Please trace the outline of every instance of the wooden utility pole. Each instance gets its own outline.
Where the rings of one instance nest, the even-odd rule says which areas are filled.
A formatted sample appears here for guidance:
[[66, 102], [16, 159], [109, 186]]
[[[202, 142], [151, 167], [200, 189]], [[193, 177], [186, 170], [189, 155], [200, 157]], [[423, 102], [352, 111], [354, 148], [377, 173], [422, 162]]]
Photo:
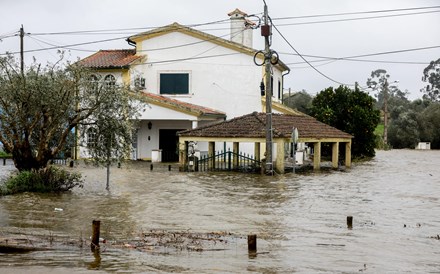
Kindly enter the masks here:
[[20, 53], [21, 69], [21, 73], [23, 77], [24, 75], [24, 31], [23, 24], [20, 29]]
[[270, 48], [271, 26], [269, 23], [268, 8], [266, 2], [264, 2], [264, 24], [261, 28], [261, 35], [265, 37], [265, 84], [266, 92], [265, 90], [266, 100], [266, 170], [272, 174], [273, 174], [273, 157], [272, 147], [273, 142], [272, 115], [272, 94], [271, 71], [271, 63], [272, 53]]
[[387, 135], [388, 137], [387, 131], [388, 133], [388, 89], [389, 85], [387, 80], [385, 77], [385, 81], [383, 86], [384, 90], [383, 89], [384, 93], [384, 128], [383, 139], [385, 146], [388, 144]]

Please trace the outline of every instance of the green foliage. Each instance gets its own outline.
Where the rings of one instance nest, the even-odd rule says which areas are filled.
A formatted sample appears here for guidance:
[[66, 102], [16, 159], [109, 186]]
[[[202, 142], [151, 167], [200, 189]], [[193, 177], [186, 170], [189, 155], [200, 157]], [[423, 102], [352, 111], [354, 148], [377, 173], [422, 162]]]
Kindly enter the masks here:
[[440, 102], [436, 102], [430, 104], [426, 109], [421, 112], [418, 119], [420, 126], [420, 140], [424, 142], [431, 142], [431, 149], [440, 149]]
[[393, 119], [388, 131], [388, 140], [393, 148], [414, 148], [420, 140], [419, 134], [419, 130], [418, 117], [416, 112], [409, 110], [400, 114], [397, 118]]
[[423, 99], [433, 101], [440, 101], [440, 58], [435, 61], [431, 61], [429, 65], [425, 68], [423, 72], [423, 76], [422, 80], [428, 84], [420, 91], [425, 94], [423, 95]]
[[298, 92], [286, 97], [283, 102], [285, 105], [293, 109], [296, 109], [301, 112], [307, 114], [309, 114], [312, 103], [313, 97], [306, 92], [305, 90]]
[[50, 192], [63, 192], [68, 191], [75, 187], [83, 187], [83, 182], [79, 173], [70, 173], [65, 170], [51, 166], [37, 170], [25, 171], [18, 172], [18, 174], [10, 178], [6, 181], [4, 189], [1, 191], [3, 195], [27, 192], [41, 192], [45, 193]]
[[374, 132], [379, 122], [379, 111], [374, 109], [374, 99], [366, 93], [359, 90], [352, 90], [344, 86], [340, 86], [336, 89], [328, 88], [320, 92], [312, 101], [311, 115], [320, 121], [330, 125], [355, 136], [352, 142], [352, 155], [355, 157], [373, 157], [375, 154], [375, 137]]
[[[34, 62], [21, 73], [19, 64], [12, 56], [0, 57], [0, 141], [4, 146], [6, 150], [11, 152], [16, 167], [19, 171], [45, 168], [50, 160], [54, 158], [61, 152], [68, 152], [75, 138], [72, 133], [74, 128], [86, 129], [99, 124], [111, 124], [113, 127], [106, 127], [106, 131], [112, 131], [113, 144], [118, 144], [121, 138], [125, 139], [126, 132], [132, 125], [132, 120], [136, 118], [139, 104], [127, 86], [110, 85], [102, 79], [91, 79], [94, 72], [82, 67], [80, 63], [61, 63], [62, 57], [59, 63], [43, 66]], [[99, 148], [105, 145], [107, 149], [115, 150], [121, 147], [113, 146], [109, 148], [106, 143], [97, 142]], [[129, 142], [123, 142], [124, 150], [128, 150]], [[120, 129], [124, 130], [124, 136], [119, 139]], [[97, 157], [102, 156], [95, 153]]]
[[8, 153], [2, 150], [0, 150], [0, 157], [9, 157], [12, 156]]

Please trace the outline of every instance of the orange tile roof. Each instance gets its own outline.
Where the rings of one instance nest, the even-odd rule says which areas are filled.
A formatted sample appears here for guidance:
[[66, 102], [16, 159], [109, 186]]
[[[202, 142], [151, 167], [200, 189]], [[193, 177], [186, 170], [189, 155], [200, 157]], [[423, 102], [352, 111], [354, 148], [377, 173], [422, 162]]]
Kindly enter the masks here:
[[211, 116], [219, 118], [226, 118], [226, 113], [202, 106], [197, 105], [181, 101], [160, 95], [147, 92], [142, 92], [141, 95], [145, 97], [147, 102], [160, 104], [183, 111], [193, 113], [199, 116]]
[[[255, 112], [253, 113], [215, 124], [201, 127], [191, 130], [182, 131], [178, 133], [179, 136], [190, 137], [240, 138], [266, 138], [266, 113], [259, 113]], [[299, 138], [315, 139], [336, 138], [350, 139], [354, 137], [349, 134], [323, 123], [310, 116], [302, 115], [272, 114], [273, 138], [290, 138], [293, 127], [297, 127], [299, 134]]]
[[117, 50], [101, 50], [94, 54], [80, 61], [80, 64], [86, 67], [95, 69], [124, 68], [128, 68], [131, 63], [142, 57], [135, 55], [137, 50], [133, 49], [121, 49]]

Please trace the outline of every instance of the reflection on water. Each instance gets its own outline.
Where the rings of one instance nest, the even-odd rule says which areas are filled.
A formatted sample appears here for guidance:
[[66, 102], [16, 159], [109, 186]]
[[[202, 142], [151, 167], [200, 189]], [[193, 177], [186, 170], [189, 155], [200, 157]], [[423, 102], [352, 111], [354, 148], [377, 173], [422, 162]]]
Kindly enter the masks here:
[[[179, 272], [192, 273], [257, 272], [261, 273], [294, 272], [414, 272], [423, 273], [439, 271], [439, 242], [435, 237], [440, 231], [439, 212], [440, 208], [440, 151], [428, 151], [392, 150], [379, 152], [373, 161], [357, 164], [346, 172], [319, 172], [307, 175], [294, 174], [272, 177], [244, 174], [216, 173], [181, 173], [164, 170], [151, 172], [147, 163], [139, 163], [112, 170], [111, 192], [105, 190], [105, 170], [86, 167], [77, 168], [86, 178], [86, 187], [67, 194], [22, 194], [0, 198], [0, 224], [2, 231], [19, 231], [24, 234], [59, 235], [89, 238], [93, 219], [101, 219], [101, 236], [109, 240], [131, 239], [141, 235], [143, 231], [158, 229], [177, 231], [190, 230], [199, 233], [218, 231], [227, 231], [238, 235], [257, 234], [259, 239], [257, 256], [249, 256], [245, 240], [239, 240], [221, 251], [148, 253], [130, 250], [106, 249], [95, 255], [88, 249], [71, 249], [21, 254], [0, 254], [0, 271], [58, 273], [98, 271], [111, 272]], [[347, 230], [345, 218], [350, 215], [354, 217], [353, 229]], [[8, 169], [0, 166], [0, 177]]]

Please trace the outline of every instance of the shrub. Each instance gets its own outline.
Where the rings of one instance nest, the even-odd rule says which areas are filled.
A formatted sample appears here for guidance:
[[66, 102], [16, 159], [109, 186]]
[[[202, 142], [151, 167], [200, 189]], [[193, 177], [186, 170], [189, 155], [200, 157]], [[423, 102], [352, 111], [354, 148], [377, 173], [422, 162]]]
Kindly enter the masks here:
[[12, 194], [24, 192], [41, 192], [45, 193], [50, 192], [63, 192], [68, 191], [75, 187], [83, 187], [83, 182], [79, 173], [70, 173], [65, 170], [51, 166], [37, 170], [27, 171], [23, 171], [12, 177], [7, 180], [4, 189], [2, 190], [2, 194]]

